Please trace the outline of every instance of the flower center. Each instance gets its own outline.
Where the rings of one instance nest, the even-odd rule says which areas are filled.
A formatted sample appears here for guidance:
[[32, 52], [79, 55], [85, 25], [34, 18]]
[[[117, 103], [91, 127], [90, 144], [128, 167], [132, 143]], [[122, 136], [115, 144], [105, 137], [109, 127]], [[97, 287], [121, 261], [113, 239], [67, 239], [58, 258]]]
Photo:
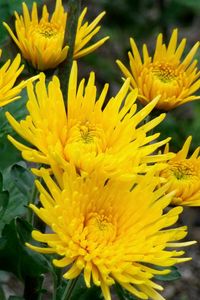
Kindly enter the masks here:
[[75, 159], [77, 162], [77, 158], [81, 155], [90, 155], [95, 156], [100, 153], [104, 152], [106, 148], [105, 135], [103, 130], [99, 127], [91, 124], [90, 122], [86, 121], [72, 126], [68, 133], [68, 137], [66, 142], [65, 143], [65, 151], [64, 149], [65, 156], [67, 160]]
[[50, 39], [58, 35], [59, 31], [59, 26], [55, 23], [46, 22], [43, 22], [39, 23], [37, 27], [33, 28], [33, 32], [34, 31], [43, 37], [47, 39]]
[[173, 163], [173, 164], [170, 168], [173, 174], [177, 180], [179, 180], [190, 179], [191, 177], [194, 178], [199, 176], [198, 171], [195, 167], [195, 165], [190, 162], [186, 161], [180, 161], [182, 162]]
[[94, 142], [95, 132], [95, 128], [86, 123], [85, 125], [80, 125], [79, 129], [80, 135], [80, 141], [81, 141], [86, 144], [88, 144]]
[[171, 65], [167, 64], [160, 64], [153, 66], [152, 72], [154, 76], [160, 80], [160, 81], [164, 83], [168, 83], [172, 81], [176, 80], [176, 76], [174, 68]]
[[116, 229], [115, 225], [113, 225], [109, 217], [108, 217], [102, 213], [103, 214], [100, 214], [96, 212], [91, 212], [88, 216], [86, 221], [85, 223], [86, 229], [87, 227], [88, 233], [87, 237], [90, 241], [97, 242], [108, 242], [114, 239], [116, 234]]
[[86, 122], [78, 124], [72, 127], [69, 132], [69, 137], [67, 143], [82, 142], [80, 143], [86, 144], [90, 144], [96, 142], [94, 141], [100, 137], [99, 130], [94, 126], [87, 121]]

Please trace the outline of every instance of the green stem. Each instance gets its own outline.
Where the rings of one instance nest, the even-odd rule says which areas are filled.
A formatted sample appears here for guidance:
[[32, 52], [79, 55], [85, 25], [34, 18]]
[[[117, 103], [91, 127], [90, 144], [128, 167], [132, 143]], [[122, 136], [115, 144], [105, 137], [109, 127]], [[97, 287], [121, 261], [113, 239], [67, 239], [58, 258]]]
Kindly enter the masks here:
[[[29, 205], [30, 203], [34, 204], [36, 203], [38, 194], [38, 191], [34, 183], [32, 190]], [[34, 225], [34, 214], [32, 210], [33, 209], [28, 208], [27, 215], [27, 221], [33, 225]]]
[[79, 278], [79, 277], [76, 278], [72, 280], [69, 280], [69, 281], [65, 290], [62, 296], [61, 300], [70, 300], [71, 297], [75, 286]]
[[52, 273], [53, 281], [53, 300], [57, 300], [57, 295], [58, 287], [61, 286], [62, 280], [62, 270], [60, 268], [56, 268], [55, 266], [54, 271], [56, 272]]
[[75, 43], [77, 27], [81, 8], [81, 0], [69, 0], [68, 3], [68, 7], [69, 7], [68, 11], [66, 29], [64, 43], [65, 46], [67, 44], [69, 47], [68, 54], [66, 59], [60, 66], [58, 70], [58, 76], [60, 80], [61, 88], [63, 95], [64, 100], [67, 105], [67, 92], [70, 73], [73, 61], [73, 56]]

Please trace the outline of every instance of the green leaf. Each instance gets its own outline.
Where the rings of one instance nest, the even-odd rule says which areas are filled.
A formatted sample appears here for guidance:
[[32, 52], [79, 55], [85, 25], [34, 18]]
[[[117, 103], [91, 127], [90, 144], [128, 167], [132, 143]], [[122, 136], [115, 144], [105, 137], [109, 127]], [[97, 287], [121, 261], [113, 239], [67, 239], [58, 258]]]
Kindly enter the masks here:
[[11, 165], [21, 160], [21, 155], [19, 151], [8, 141], [6, 136], [2, 136], [2, 138], [0, 133], [0, 158], [1, 156], [0, 163], [0, 171], [3, 171]]
[[23, 194], [16, 185], [12, 178], [10, 173], [11, 167], [7, 168], [9, 169], [4, 170], [3, 174], [4, 184], [4, 188], [9, 194], [9, 199], [6, 210], [6, 213], [3, 214], [2, 218], [0, 218], [0, 235], [1, 237], [1, 232], [3, 227], [7, 224], [11, 222], [11, 220], [17, 216], [21, 216], [25, 215], [27, 208], [28, 202], [30, 198], [27, 194]]
[[8, 205], [9, 197], [9, 195], [8, 191], [3, 191], [3, 177], [1, 173], [0, 174], [0, 220], [1, 220], [5, 212]]
[[8, 36], [7, 32], [4, 27], [2, 23], [3, 21], [7, 21], [10, 17], [9, 10], [9, 6], [8, 1], [4, 0], [1, 0], [0, 9], [0, 21], [1, 19], [0, 30], [1, 34], [0, 35], [0, 43], [3, 44]]
[[26, 166], [27, 165], [22, 162], [23, 163], [18, 163], [13, 165], [11, 168], [10, 175], [11, 173], [11, 178], [12, 178], [15, 185], [19, 190], [22, 193], [28, 197], [30, 196], [32, 188], [34, 184], [34, 176], [27, 170]]
[[4, 292], [1, 286], [0, 287], [0, 299], [2, 300], [6, 300]]
[[0, 219], [2, 218], [7, 208], [9, 199], [9, 195], [8, 191], [2, 191], [4, 192], [0, 192]]
[[165, 275], [155, 275], [154, 278], [161, 281], [171, 281], [176, 280], [181, 278], [181, 275], [178, 270], [177, 267], [173, 266], [171, 267], [167, 268], [171, 270], [171, 272], [169, 274]]
[[2, 234], [2, 238], [0, 238], [0, 269], [11, 272], [17, 276], [18, 278], [22, 280], [27, 277], [36, 277], [41, 274], [49, 272], [53, 272], [53, 268], [47, 257], [40, 254], [29, 249], [25, 246], [25, 242], [31, 242], [31, 237], [32, 227], [29, 223], [22, 219], [17, 217], [4, 227]]

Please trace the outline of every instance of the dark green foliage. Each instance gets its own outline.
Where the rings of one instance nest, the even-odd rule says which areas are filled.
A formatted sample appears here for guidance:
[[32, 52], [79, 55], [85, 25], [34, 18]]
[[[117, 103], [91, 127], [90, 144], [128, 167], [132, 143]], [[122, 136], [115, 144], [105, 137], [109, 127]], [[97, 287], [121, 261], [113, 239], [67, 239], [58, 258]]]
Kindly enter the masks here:
[[[75, 288], [70, 298], [70, 300], [103, 300], [103, 298], [100, 287], [98, 287], [94, 285], [91, 286], [91, 288], [87, 288], [84, 281], [83, 275], [80, 275], [77, 282], [76, 283]], [[68, 282], [65, 280], [64, 280], [58, 289], [57, 294], [56, 300], [61, 300], [62, 297], [65, 290], [66, 290]]]
[[6, 300], [4, 292], [2, 288], [1, 287], [0, 285], [0, 299], [2, 300]]
[[3, 188], [3, 178], [1, 172], [0, 175], [0, 220], [1, 220], [5, 212], [8, 205], [9, 195], [8, 191], [4, 191]]
[[0, 239], [0, 269], [11, 272], [16, 275], [19, 279], [23, 280], [27, 277], [35, 277], [47, 272], [52, 271], [52, 267], [51, 264], [46, 257], [38, 253], [31, 250], [25, 246], [25, 243], [31, 241], [31, 234], [32, 228], [30, 224], [24, 220], [17, 217], [9, 223], [11, 224], [6, 224], [2, 232], [2, 236]]
[[25, 163], [24, 165], [17, 163], [18, 164], [14, 164], [11, 168], [10, 174], [14, 184], [19, 190], [22, 194], [28, 198], [30, 197], [34, 182], [34, 177], [27, 169]]
[[91, 288], [87, 288], [84, 283], [84, 285], [83, 285], [76, 289], [71, 298], [71, 300], [94, 300], [92, 299], [99, 300], [103, 300], [103, 299], [100, 288], [96, 286], [93, 285]]
[[14, 164], [8, 168], [3, 172], [4, 183], [4, 187], [5, 191], [1, 192], [0, 197], [0, 204], [2, 204], [3, 208], [0, 212], [1, 216], [0, 229], [0, 237], [1, 235], [1, 231], [5, 224], [9, 223], [15, 216], [23, 216], [27, 208], [27, 206], [31, 198], [32, 191], [33, 187], [34, 177], [27, 168], [26, 164], [23, 162]]
[[172, 271], [169, 274], [165, 275], [156, 275], [154, 278], [161, 281], [171, 281], [176, 280], [181, 278], [181, 275], [178, 270], [177, 267], [173, 266], [169, 268]]

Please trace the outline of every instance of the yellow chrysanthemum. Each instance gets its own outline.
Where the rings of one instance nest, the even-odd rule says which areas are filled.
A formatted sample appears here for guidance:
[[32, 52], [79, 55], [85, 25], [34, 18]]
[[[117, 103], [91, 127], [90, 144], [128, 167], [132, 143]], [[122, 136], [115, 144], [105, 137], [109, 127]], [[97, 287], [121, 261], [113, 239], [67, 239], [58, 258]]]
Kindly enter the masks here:
[[[20, 66], [21, 62], [21, 58], [19, 54], [18, 54], [12, 63], [10, 59], [6, 61], [4, 65], [0, 68], [0, 107], [6, 105], [11, 102], [16, 100], [16, 99], [20, 98], [19, 94], [23, 88], [27, 85], [27, 81], [21, 81], [19, 84], [15, 85], [17, 79], [21, 73], [24, 67], [24, 65]], [[31, 81], [36, 80], [37, 76], [30, 78]], [[0, 56], [1, 58], [2, 51], [0, 48]]]
[[[45, 234], [35, 230], [31, 233], [34, 239], [48, 245], [46, 248], [27, 244], [31, 249], [43, 253], [56, 253], [62, 258], [52, 260], [55, 266], [63, 268], [69, 266], [64, 274], [64, 278], [71, 280], [83, 272], [86, 285], [89, 289], [92, 283], [101, 287], [103, 295], [106, 300], [111, 300], [109, 287], [117, 282], [124, 288], [140, 299], [149, 299], [161, 300], [165, 299], [156, 291], [164, 289], [154, 282], [154, 275], [170, 273], [169, 267], [175, 264], [189, 260], [188, 258], [178, 258], [185, 253], [172, 248], [190, 245], [195, 242], [178, 243], [178, 241], [186, 236], [186, 227], [168, 228], [176, 222], [179, 214], [183, 211], [181, 207], [176, 207], [164, 214], [163, 211], [171, 201], [172, 194], [165, 194], [167, 187], [164, 186], [155, 191], [157, 180], [152, 180], [153, 176], [152, 172], [144, 176], [140, 183], [133, 188], [130, 184], [111, 180], [107, 182], [100, 180], [94, 173], [89, 177], [82, 177], [77, 175], [75, 170], [71, 169], [64, 173], [63, 180], [63, 187], [62, 191], [50, 177], [46, 170], [42, 169], [42, 176], [49, 191], [45, 190], [38, 180], [37, 185], [40, 192], [40, 200], [43, 207], [39, 208], [32, 204], [30, 206], [37, 215], [52, 229], [52, 233]], [[157, 266], [165, 269], [159, 272]]]
[[6, 115], [11, 125], [17, 133], [34, 147], [28, 147], [9, 136], [10, 141], [22, 152], [22, 156], [28, 161], [51, 165], [58, 181], [63, 171], [59, 171], [66, 168], [69, 162], [73, 163], [79, 171], [89, 173], [97, 168], [103, 174], [109, 174], [121, 176], [125, 179], [132, 177], [134, 172], [146, 172], [146, 164], [158, 162], [171, 158], [171, 153], [166, 156], [153, 154], [156, 149], [166, 143], [168, 139], [161, 141], [154, 141], [158, 138], [159, 134], [155, 134], [150, 136], [145, 136], [148, 132], [164, 119], [165, 113], [143, 125], [141, 123], [154, 107], [157, 100], [155, 100], [136, 114], [136, 106], [134, 102], [137, 96], [137, 90], [129, 91], [129, 80], [125, 81], [122, 87], [116, 96], [110, 99], [104, 109], [103, 107], [108, 89], [107, 83], [96, 102], [96, 95], [95, 76], [92, 72], [86, 85], [84, 78], [78, 86], [77, 80], [78, 74], [76, 61], [74, 62], [69, 81], [68, 93], [67, 114], [66, 112], [58, 78], [54, 77], [46, 90], [44, 73], [40, 75], [40, 80], [37, 84], [34, 92], [32, 83], [28, 87], [28, 95], [29, 99], [27, 105], [29, 113], [25, 120], [18, 122], [8, 113]]
[[146, 44], [143, 45], [143, 61], [140, 55], [134, 40], [130, 39], [131, 48], [132, 52], [129, 52], [130, 71], [119, 61], [116, 62], [124, 75], [131, 78], [131, 87], [138, 88], [140, 97], [139, 100], [145, 105], [154, 99], [157, 95], [161, 96], [156, 108], [167, 111], [183, 104], [200, 98], [199, 96], [195, 96], [194, 93], [200, 88], [200, 78], [199, 80], [200, 72], [196, 69], [197, 60], [193, 60], [194, 56], [197, 51], [199, 46], [199, 42], [196, 43], [185, 58], [181, 62], [181, 57], [186, 44], [186, 39], [183, 39], [177, 48], [177, 45], [178, 32], [176, 28], [173, 32], [167, 47], [163, 42], [163, 38], [162, 33], [158, 35], [155, 52], [153, 58], [149, 55]]
[[[41, 70], [51, 69], [57, 67], [60, 63], [66, 59], [68, 51], [68, 46], [64, 45], [64, 40], [67, 15], [62, 4], [62, 0], [56, 0], [55, 10], [50, 20], [49, 19], [49, 14], [46, 5], [43, 6], [42, 15], [41, 19], [38, 18], [37, 3], [33, 3], [32, 11], [30, 15], [27, 5], [24, 3], [22, 4], [23, 10], [23, 15], [19, 16], [17, 12], [15, 12], [16, 19], [15, 24], [16, 36], [8, 25], [5, 22], [4, 25], [20, 50], [23, 56], [27, 61], [31, 62], [34, 67]], [[78, 58], [87, 54], [95, 50], [103, 44], [108, 38], [107, 36], [90, 46], [84, 48], [95, 34], [100, 30], [100, 26], [96, 26], [105, 14], [103, 11], [90, 25], [86, 21], [83, 25], [83, 20], [87, 10], [85, 8], [79, 18], [75, 43], [74, 54], [74, 58]]]
[[[177, 153], [175, 157], [168, 161], [168, 167], [162, 171], [160, 175], [166, 179], [167, 181], [171, 183], [169, 190], [170, 191], [176, 190], [176, 194], [173, 198], [172, 203], [176, 205], [196, 206], [200, 206], [200, 157], [199, 155], [200, 147], [197, 148], [191, 156], [187, 158], [192, 138], [190, 135], [185, 142], [181, 150]], [[166, 147], [165, 152], [166, 154], [168, 151], [168, 147]]]

